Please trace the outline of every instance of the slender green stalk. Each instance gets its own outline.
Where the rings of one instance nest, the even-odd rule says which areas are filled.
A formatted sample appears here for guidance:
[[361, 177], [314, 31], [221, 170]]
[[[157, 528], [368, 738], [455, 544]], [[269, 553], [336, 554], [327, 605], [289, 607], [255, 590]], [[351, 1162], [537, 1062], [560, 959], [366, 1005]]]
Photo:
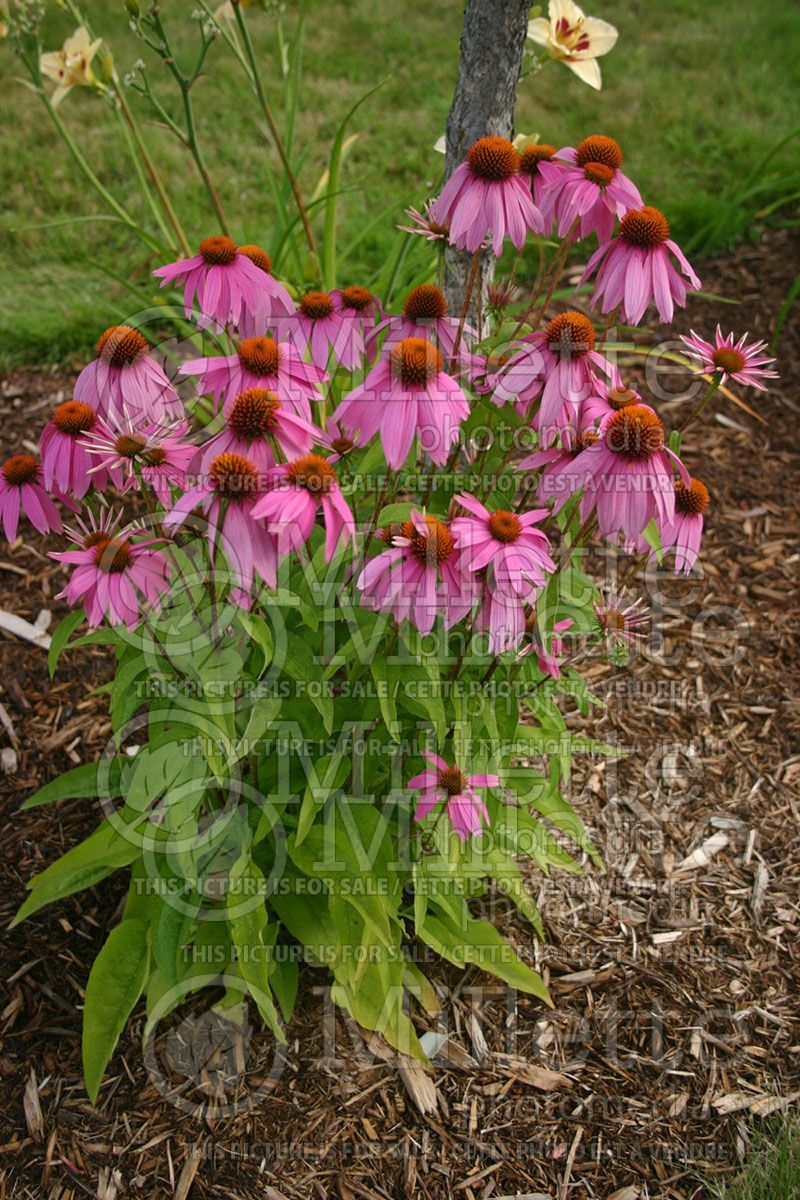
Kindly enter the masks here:
[[113, 212], [153, 251], [159, 255], [163, 254], [164, 247], [135, 221], [126, 210], [105, 187], [96, 175], [69, 133], [47, 95], [42, 92], [42, 100], [68, 151], [93, 188]]
[[309, 249], [314, 259], [318, 262], [318, 251], [306, 208], [304, 204], [297, 180], [292, 170], [285, 147], [264, 90], [248, 28], [241, 10], [240, 0], [231, 0], [234, 12], [250, 66], [253, 85], [292, 191], [300, 215]]
[[133, 137], [167, 218], [177, 237], [181, 249], [187, 256], [191, 256], [191, 248], [156, 167], [142, 137], [137, 120], [127, 101], [115, 75], [111, 83], [119, 101], [122, 113]]
[[715, 372], [710, 381], [707, 389], [700, 401], [684, 420], [677, 430], [681, 435], [689, 425], [691, 423], [701, 415], [712, 397], [719, 387], [722, 379], [722, 372]]
[[129, 126], [125, 119], [121, 109], [117, 108], [116, 113], [142, 194], [167, 244], [171, 243], [173, 237], [149, 185]]
[[147, 43], [159, 56], [167, 67], [178, 85], [183, 105], [186, 128], [183, 139], [193, 158], [210, 199], [223, 235], [230, 236], [230, 229], [217, 191], [206, 166], [197, 135], [193, 103], [191, 96], [191, 88], [200, 74], [210, 42], [204, 39], [196, 65], [191, 75], [185, 75], [178, 65], [173, 53], [157, 7], [153, 6], [149, 11], [149, 17], [160, 42], [155, 43], [146, 38]]
[[[562, 239], [560, 251], [554, 258], [550, 274], [550, 281], [547, 294], [539, 309], [536, 321], [532, 326], [533, 332], [538, 328], [551, 300], [566, 261], [571, 243], [572, 235], [580, 220], [578, 216], [573, 222], [565, 237]], [[522, 315], [511, 337], [512, 341], [517, 337], [537, 305], [541, 287], [544, 282], [544, 278], [535, 291], [528, 306]]]

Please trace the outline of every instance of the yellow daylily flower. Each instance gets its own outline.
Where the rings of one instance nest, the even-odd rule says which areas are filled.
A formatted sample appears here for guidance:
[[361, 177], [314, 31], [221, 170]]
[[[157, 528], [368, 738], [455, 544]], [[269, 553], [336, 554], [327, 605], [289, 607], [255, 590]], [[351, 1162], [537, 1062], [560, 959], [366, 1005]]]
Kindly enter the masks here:
[[81, 26], [67, 39], [60, 50], [44, 53], [40, 59], [40, 69], [43, 75], [58, 84], [51, 97], [53, 107], [59, 104], [73, 86], [95, 86], [96, 80], [91, 68], [91, 62], [103, 42], [101, 38], [91, 42], [86, 28]]
[[528, 22], [528, 38], [548, 49], [550, 56], [564, 62], [579, 78], [590, 86], [599, 90], [602, 83], [600, 68], [596, 60], [614, 47], [618, 37], [618, 31], [612, 24], [600, 19], [586, 16], [581, 8], [571, 0], [549, 0], [548, 18], [537, 18]]

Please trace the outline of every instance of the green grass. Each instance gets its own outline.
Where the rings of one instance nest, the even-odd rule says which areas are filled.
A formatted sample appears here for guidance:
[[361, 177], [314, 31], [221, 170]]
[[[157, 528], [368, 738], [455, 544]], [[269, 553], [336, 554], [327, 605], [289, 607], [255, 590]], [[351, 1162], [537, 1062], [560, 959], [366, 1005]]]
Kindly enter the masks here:
[[794, 1119], [777, 1122], [754, 1136], [751, 1155], [747, 1163], [737, 1175], [727, 1182], [704, 1182], [709, 1200], [800, 1200], [800, 1127]]
[[[723, 10], [710, 9], [705, 0], [676, 0], [665, 6], [634, 0], [608, 0], [593, 7], [620, 27], [619, 45], [603, 60], [604, 90], [597, 95], [555, 62], [521, 84], [516, 127], [559, 145], [573, 142], [587, 132], [609, 132], [623, 143], [628, 168], [648, 201], [665, 209], [678, 239], [687, 240], [720, 210], [720, 197], [733, 194], [757, 162], [792, 128], [791, 113], [798, 111], [800, 10], [791, 0], [730, 0]], [[357, 114], [352, 129], [362, 134], [345, 162], [341, 245], [360, 239], [347, 271], [351, 282], [368, 282], [385, 260], [404, 205], [424, 199], [437, 185], [443, 161], [431, 148], [444, 127], [457, 69], [462, 6], [460, 0], [386, 0], [312, 0], [306, 38], [301, 108], [296, 147], [303, 187], [310, 194], [323, 168], [338, 122], [355, 100], [383, 77], [390, 80]], [[0, 94], [0, 149], [3, 165], [0, 260], [6, 300], [0, 319], [0, 363], [50, 361], [85, 353], [100, 329], [130, 312], [131, 301], [122, 286], [102, 274], [103, 266], [148, 288], [148, 254], [117, 224], [97, 222], [34, 230], [29, 226], [103, 211], [67, 156], [37, 97], [12, 78], [20, 73], [11, 55], [0, 46], [4, 85]], [[208, 162], [237, 238], [270, 246], [271, 200], [263, 160], [275, 158], [259, 136], [260, 114], [224, 44], [214, 45], [195, 94]], [[74, 91], [59, 110], [105, 184], [137, 214], [142, 211], [115, 119], [92, 94]], [[149, 124], [146, 137], [166, 177], [191, 241], [215, 229], [191, 159], [163, 130]], [[89, 0], [86, 7], [98, 31], [108, 37], [122, 74], [142, 50], [127, 28], [122, 0]], [[281, 98], [270, 17], [256, 13], [251, 19], [268, 93], [279, 110]], [[747, 206], [735, 206], [712, 236], [717, 244], [747, 235]], [[173, 12], [191, 13], [192, 0], [164, 7], [169, 29], [195, 31]], [[48, 45], [57, 46], [71, 26], [57, 11], [47, 24]], [[782, 148], [769, 170], [783, 173], [796, 163], [797, 141]], [[370, 230], [370, 222], [387, 209], [385, 220]], [[172, 95], [165, 79], [162, 97]]]

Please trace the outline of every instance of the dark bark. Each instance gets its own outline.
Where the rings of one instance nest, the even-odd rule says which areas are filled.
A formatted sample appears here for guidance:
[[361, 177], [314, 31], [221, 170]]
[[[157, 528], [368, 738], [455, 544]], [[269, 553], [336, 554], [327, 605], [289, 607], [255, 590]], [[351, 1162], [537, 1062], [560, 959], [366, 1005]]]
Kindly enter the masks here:
[[[530, 0], [467, 0], [461, 44], [459, 77], [446, 126], [446, 178], [463, 162], [471, 143], [482, 137], [492, 135], [512, 138], [515, 98], [524, 51]], [[459, 314], [462, 309], [472, 255], [448, 247], [445, 262], [445, 289], [451, 313]], [[490, 250], [482, 254], [481, 277], [484, 294], [493, 272], [494, 257]], [[471, 303], [471, 313], [476, 309], [477, 287]]]

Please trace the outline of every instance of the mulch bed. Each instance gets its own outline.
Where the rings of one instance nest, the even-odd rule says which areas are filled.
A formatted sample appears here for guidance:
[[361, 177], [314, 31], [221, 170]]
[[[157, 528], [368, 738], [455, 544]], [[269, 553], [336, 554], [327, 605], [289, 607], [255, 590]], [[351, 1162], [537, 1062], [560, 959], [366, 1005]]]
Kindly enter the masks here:
[[[321, 974], [305, 968], [285, 1061], [272, 1081], [273, 1041], [255, 1028], [246, 1044], [238, 1092], [225, 1092], [225, 1047], [213, 1046], [200, 1071], [214, 1115], [203, 1121], [164, 1096], [164, 1077], [197, 1076], [196, 1042], [214, 1033], [191, 1016], [173, 1031], [178, 1041], [145, 1066], [136, 1021], [123, 1035], [96, 1107], [89, 1104], [80, 1077], [80, 1012], [88, 966], [117, 916], [125, 889], [121, 877], [39, 913], [7, 938], [0, 1040], [1, 1108], [7, 1118], [0, 1172], [0, 1197], [260, 1197], [467, 1199], [538, 1193], [561, 1200], [687, 1200], [704, 1195], [700, 1176], [732, 1171], [757, 1122], [800, 1097], [797, 975], [800, 785], [796, 594], [800, 481], [800, 333], [790, 319], [780, 343], [780, 385], [769, 394], [741, 393], [765, 422], [719, 398], [689, 437], [685, 455], [713, 496], [698, 580], [659, 580], [653, 625], [659, 636], [622, 671], [598, 665], [590, 679], [604, 703], [590, 723], [593, 735], [627, 749], [621, 761], [587, 760], [576, 771], [572, 797], [606, 860], [607, 872], [534, 880], [547, 925], [548, 943], [536, 946], [503, 901], [490, 899], [498, 925], [544, 973], [556, 999], [553, 1012], [529, 998], [510, 996], [480, 973], [433, 969], [445, 1003], [441, 1022], [420, 1019], [419, 1026], [451, 1034], [436, 1060], [434, 1110], [423, 1116], [414, 1102], [422, 1081], [331, 1009]], [[74, 801], [18, 815], [17, 806], [35, 787], [73, 764], [96, 758], [109, 733], [105, 697], [87, 694], [109, 677], [110, 663], [103, 649], [65, 656], [51, 684], [42, 650], [0, 634], [0, 698], [14, 730], [4, 729], [3, 845], [6, 879], [0, 906], [7, 921], [23, 898], [24, 882], [88, 832], [98, 819], [89, 802]], [[776, 232], [702, 271], [707, 290], [742, 300], [738, 309], [695, 299], [677, 326], [709, 332], [717, 321], [766, 336], [794, 275], [799, 239]], [[43, 608], [58, 616], [62, 570], [45, 555], [45, 541], [25, 531], [0, 560], [0, 607], [34, 622]], [[39, 370], [15, 372], [2, 383], [0, 440], [7, 454], [31, 437], [71, 376]], [[686, 401], [661, 402], [668, 427], [686, 413]], [[621, 579], [636, 586], [632, 564], [619, 560]]]

